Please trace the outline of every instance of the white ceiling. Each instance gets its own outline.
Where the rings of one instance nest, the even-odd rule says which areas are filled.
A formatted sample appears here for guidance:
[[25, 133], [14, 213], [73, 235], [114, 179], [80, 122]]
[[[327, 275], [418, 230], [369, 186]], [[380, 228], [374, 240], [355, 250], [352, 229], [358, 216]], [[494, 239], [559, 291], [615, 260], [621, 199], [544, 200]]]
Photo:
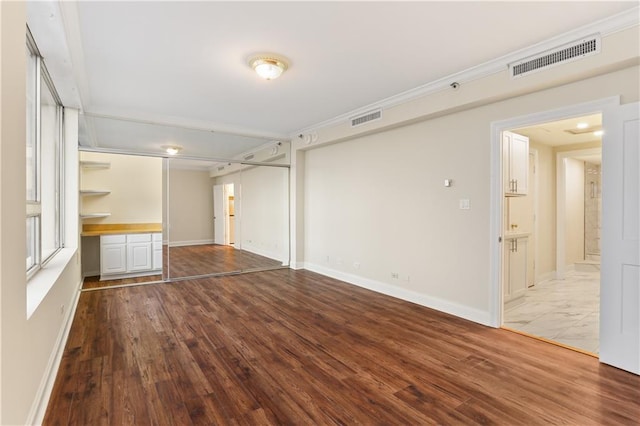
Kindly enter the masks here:
[[[594, 131], [602, 130], [602, 116], [599, 112], [598, 114], [576, 117], [515, 129], [514, 132], [521, 134], [528, 137], [533, 141], [542, 144], [555, 147], [559, 146], [592, 142], [601, 141], [601, 136], [594, 135]], [[583, 129], [578, 129], [578, 123], [586, 123], [587, 127]]]
[[[130, 2], [106, 1], [57, 2], [29, 2], [29, 24], [50, 68], [63, 99], [69, 105], [76, 103], [87, 113], [223, 131], [250, 136], [265, 136], [260, 142], [287, 137], [302, 129], [536, 44], [587, 24], [637, 6], [639, 2], [536, 2], [187, 2]], [[278, 53], [290, 59], [290, 68], [277, 81], [260, 80], [245, 62], [251, 54], [264, 51]], [[126, 142], [114, 147], [135, 147], [135, 140]], [[101, 134], [94, 138], [101, 144]]]

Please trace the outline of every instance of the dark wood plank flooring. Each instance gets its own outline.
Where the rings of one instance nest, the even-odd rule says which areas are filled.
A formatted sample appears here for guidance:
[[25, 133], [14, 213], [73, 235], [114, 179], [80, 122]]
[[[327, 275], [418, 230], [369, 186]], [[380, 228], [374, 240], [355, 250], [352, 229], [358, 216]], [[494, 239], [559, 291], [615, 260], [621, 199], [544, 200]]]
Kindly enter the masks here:
[[410, 303], [381, 295], [306, 271], [279, 270], [259, 273], [82, 293], [46, 415], [44, 425], [154, 425], [379, 424], [389, 425], [468, 424], [531, 425], [552, 424], [587, 425], [636, 425], [640, 417], [640, 377], [600, 364], [595, 358], [500, 329], [492, 329]]

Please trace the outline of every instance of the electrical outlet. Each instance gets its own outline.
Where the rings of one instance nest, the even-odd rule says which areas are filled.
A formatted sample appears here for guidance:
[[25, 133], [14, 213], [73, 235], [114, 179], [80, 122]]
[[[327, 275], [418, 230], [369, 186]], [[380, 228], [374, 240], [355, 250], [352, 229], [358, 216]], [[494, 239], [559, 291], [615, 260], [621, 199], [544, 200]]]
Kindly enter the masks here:
[[353, 265], [354, 269], [360, 269], [360, 263], [358, 262], [354, 262]]
[[470, 203], [469, 199], [460, 199], [459, 202], [459, 209], [465, 210], [469, 210], [470, 208]]
[[326, 256], [326, 262], [329, 263], [330, 263], [330, 256]]
[[60, 313], [61, 315], [64, 314], [65, 306], [64, 304], [60, 306]]
[[391, 276], [393, 279], [397, 279], [399, 278], [399, 274], [396, 272], [391, 272]]

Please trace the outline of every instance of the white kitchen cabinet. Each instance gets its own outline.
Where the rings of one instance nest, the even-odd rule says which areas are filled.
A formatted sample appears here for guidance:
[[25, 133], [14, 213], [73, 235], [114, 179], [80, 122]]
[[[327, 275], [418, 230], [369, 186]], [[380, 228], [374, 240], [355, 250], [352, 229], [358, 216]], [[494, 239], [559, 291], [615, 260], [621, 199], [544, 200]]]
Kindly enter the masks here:
[[529, 163], [529, 137], [506, 131], [503, 134], [503, 167], [504, 175], [503, 179], [505, 196], [519, 196], [526, 195], [528, 191]]
[[527, 256], [528, 236], [515, 236], [511, 237], [507, 236], [505, 240], [504, 278], [503, 282], [504, 286], [504, 303], [509, 302], [519, 298], [525, 295], [527, 288]]
[[[101, 254], [101, 279], [110, 279], [130, 277], [144, 275], [153, 275], [158, 273], [162, 268], [162, 234], [138, 233], [134, 234], [110, 235], [102, 235], [100, 248]], [[154, 241], [159, 239], [160, 243], [160, 258], [157, 259]]]
[[147, 271], [152, 270], [152, 239], [151, 234], [131, 234], [127, 236], [127, 271], [132, 272]]

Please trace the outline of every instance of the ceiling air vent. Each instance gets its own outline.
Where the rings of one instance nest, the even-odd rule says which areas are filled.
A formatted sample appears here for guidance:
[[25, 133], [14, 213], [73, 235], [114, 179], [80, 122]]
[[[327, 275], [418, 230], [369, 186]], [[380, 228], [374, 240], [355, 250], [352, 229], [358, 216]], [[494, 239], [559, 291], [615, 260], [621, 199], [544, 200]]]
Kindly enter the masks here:
[[601, 42], [600, 36], [596, 34], [592, 36], [570, 43], [561, 46], [534, 56], [529, 57], [509, 65], [510, 72], [512, 78], [516, 78], [546, 69], [550, 68], [559, 64], [566, 63], [599, 53]]
[[225, 168], [224, 166], [220, 166], [216, 169], [219, 171], [223, 171]]
[[245, 161], [253, 160], [252, 159], [256, 156], [253, 153], [251, 154], [249, 154], [243, 157]]
[[381, 109], [376, 110], [368, 112], [359, 116], [351, 118], [351, 127], [356, 127], [372, 121], [379, 120], [381, 117]]

